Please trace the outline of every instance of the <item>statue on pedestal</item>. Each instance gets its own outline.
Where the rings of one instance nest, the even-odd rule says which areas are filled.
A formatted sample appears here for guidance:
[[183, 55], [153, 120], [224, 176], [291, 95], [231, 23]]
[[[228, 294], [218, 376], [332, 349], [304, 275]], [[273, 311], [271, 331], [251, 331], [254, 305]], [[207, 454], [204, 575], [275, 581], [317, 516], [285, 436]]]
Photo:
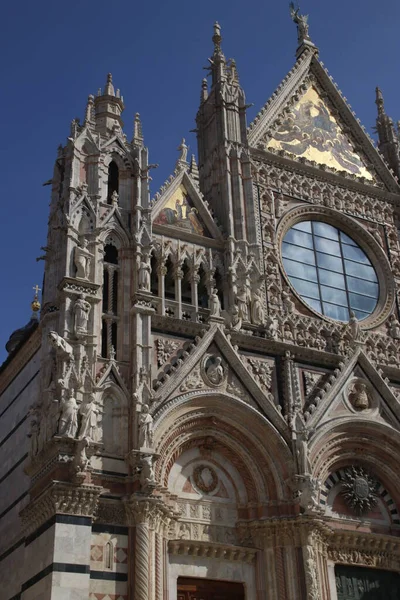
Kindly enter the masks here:
[[139, 419], [139, 448], [152, 448], [153, 444], [153, 419], [149, 412], [149, 406], [143, 403]]
[[71, 389], [70, 396], [61, 404], [61, 415], [59, 423], [59, 435], [72, 438], [75, 438], [77, 432], [78, 426], [77, 416], [78, 408], [76, 400], [74, 397], [74, 393]]
[[97, 441], [97, 420], [98, 410], [95, 404], [95, 397], [92, 393], [87, 400], [84, 400], [79, 409], [79, 414], [81, 418], [78, 437], [79, 439], [86, 438], [90, 438], [93, 442]]
[[87, 334], [89, 316], [91, 309], [91, 304], [85, 300], [85, 297], [82, 293], [75, 302], [74, 307], [74, 313], [75, 317], [74, 324], [74, 331], [76, 336], [79, 337]]
[[83, 237], [80, 246], [77, 245], [74, 250], [74, 262], [76, 269], [76, 278], [87, 279], [89, 278], [90, 270], [91, 259], [93, 255], [87, 249], [88, 244], [88, 240]]

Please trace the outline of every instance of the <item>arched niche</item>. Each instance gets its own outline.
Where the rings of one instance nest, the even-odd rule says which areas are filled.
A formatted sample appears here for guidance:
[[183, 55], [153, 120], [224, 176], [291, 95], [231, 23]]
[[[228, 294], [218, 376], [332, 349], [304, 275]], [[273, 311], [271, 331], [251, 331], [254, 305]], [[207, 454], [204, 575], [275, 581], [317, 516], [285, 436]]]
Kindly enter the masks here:
[[103, 455], [123, 457], [128, 453], [128, 405], [125, 396], [117, 386], [112, 385], [107, 387], [102, 394], [102, 433]]

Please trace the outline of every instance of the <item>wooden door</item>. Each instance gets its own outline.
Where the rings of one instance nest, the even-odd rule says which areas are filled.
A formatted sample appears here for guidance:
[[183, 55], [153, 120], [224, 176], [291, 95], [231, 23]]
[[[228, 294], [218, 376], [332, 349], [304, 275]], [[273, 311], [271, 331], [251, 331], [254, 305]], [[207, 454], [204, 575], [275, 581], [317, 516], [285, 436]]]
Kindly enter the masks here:
[[178, 600], [245, 600], [244, 587], [242, 583], [227, 582], [203, 579], [185, 578], [178, 578]]

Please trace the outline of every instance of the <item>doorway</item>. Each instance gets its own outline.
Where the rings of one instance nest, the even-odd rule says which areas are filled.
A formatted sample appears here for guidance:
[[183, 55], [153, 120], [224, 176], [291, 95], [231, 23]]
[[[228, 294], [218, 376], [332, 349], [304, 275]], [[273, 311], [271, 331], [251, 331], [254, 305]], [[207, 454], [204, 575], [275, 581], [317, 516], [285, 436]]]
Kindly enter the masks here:
[[178, 589], [177, 600], [245, 600], [244, 584], [240, 583], [203, 579], [187, 578], [179, 577], [177, 583]]

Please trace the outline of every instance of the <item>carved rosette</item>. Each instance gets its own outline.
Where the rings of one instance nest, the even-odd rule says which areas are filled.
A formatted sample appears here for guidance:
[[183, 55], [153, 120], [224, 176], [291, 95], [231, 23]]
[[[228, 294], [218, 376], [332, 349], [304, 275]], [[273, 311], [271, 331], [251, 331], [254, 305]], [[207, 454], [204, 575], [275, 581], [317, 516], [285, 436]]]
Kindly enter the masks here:
[[377, 503], [378, 499], [377, 492], [379, 485], [378, 481], [365, 470], [361, 467], [352, 467], [345, 470], [342, 485], [342, 494], [348, 506], [358, 515], [362, 515], [368, 513]]
[[213, 468], [207, 465], [203, 464], [196, 467], [193, 472], [193, 481], [196, 487], [202, 492], [206, 494], [209, 494], [215, 491], [218, 485], [219, 481], [218, 477]]

